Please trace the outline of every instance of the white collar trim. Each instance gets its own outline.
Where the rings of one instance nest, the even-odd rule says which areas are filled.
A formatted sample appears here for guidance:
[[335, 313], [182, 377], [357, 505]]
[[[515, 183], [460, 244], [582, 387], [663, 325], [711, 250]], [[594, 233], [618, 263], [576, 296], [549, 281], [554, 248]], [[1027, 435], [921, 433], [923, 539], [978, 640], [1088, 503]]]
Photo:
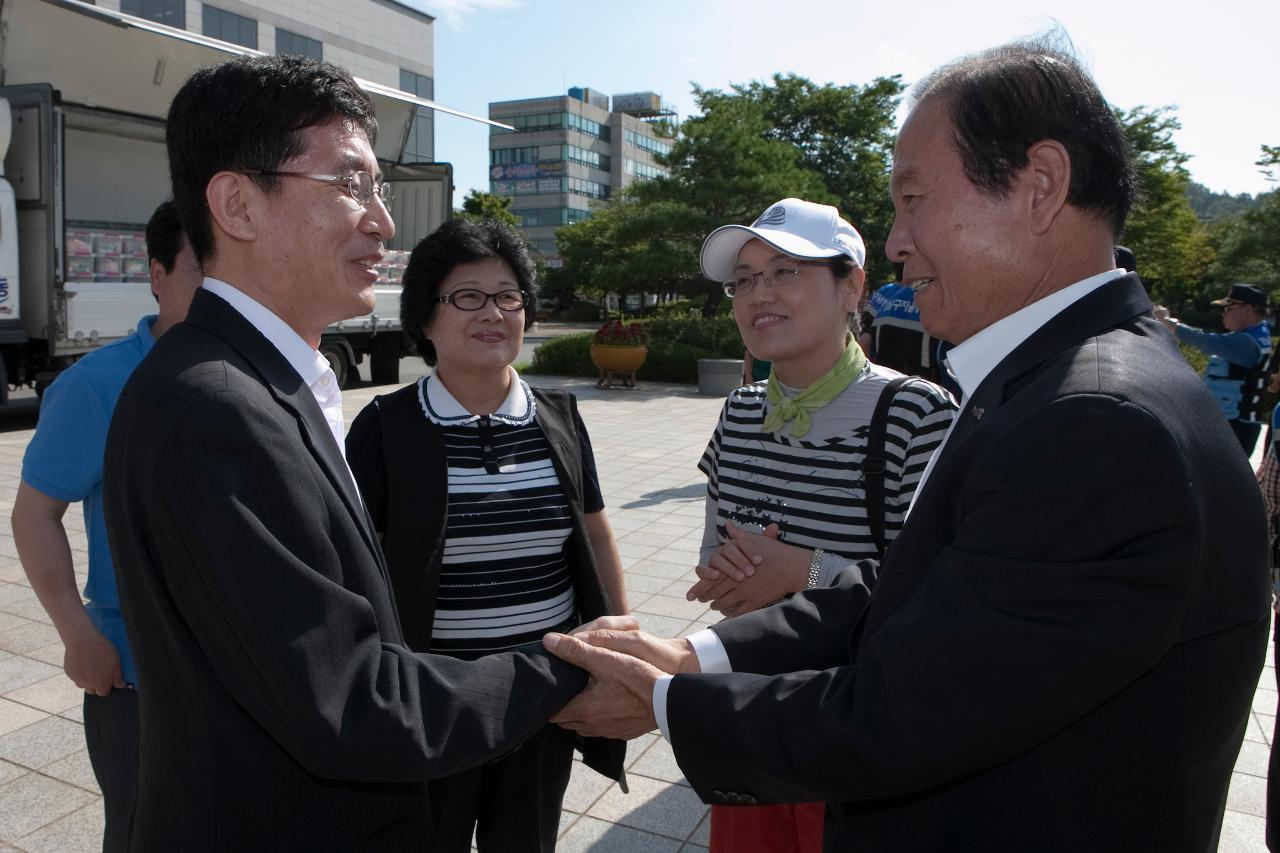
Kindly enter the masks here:
[[1051, 294], [990, 325], [954, 348], [946, 355], [946, 363], [962, 389], [965, 400], [970, 398], [992, 370], [1034, 333], [1075, 302], [1102, 286], [1124, 275], [1123, 269], [1113, 269], [1085, 279]]
[[[434, 377], [429, 375], [418, 380], [418, 399], [425, 417], [440, 426], [453, 426], [469, 424], [479, 421], [481, 416], [470, 413], [459, 403], [441, 380], [431, 381]], [[499, 408], [490, 415], [490, 419], [504, 425], [515, 426], [524, 426], [533, 421], [536, 414], [536, 402], [528, 385], [509, 367], [513, 379], [507, 396]]]

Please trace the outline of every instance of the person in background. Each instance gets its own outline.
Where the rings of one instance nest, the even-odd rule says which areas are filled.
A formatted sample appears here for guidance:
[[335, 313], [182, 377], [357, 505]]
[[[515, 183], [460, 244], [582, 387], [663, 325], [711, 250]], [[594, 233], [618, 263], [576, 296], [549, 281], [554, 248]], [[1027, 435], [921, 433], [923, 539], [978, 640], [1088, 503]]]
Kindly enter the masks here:
[[[347, 439], [347, 457], [384, 548], [400, 618], [409, 648], [471, 660], [538, 641], [547, 630], [568, 631], [595, 617], [627, 613], [620, 558], [604, 508], [590, 441], [571, 393], [530, 388], [513, 369], [535, 301], [534, 265], [522, 237], [504, 224], [453, 219], [423, 239], [413, 251], [403, 279], [402, 324], [433, 373], [394, 393], [376, 398], [355, 418]], [[575, 741], [574, 734], [548, 723], [512, 754], [429, 783], [436, 852], [467, 853], [474, 834], [480, 852], [554, 851]], [[582, 745], [586, 763], [611, 778], [621, 779], [624, 743], [591, 738]]]
[[[36, 432], [28, 445], [12, 514], [13, 535], [26, 576], [65, 646], [64, 672], [84, 693], [84, 725], [88, 755], [105, 803], [104, 851], [124, 851], [137, 783], [139, 727], [136, 666], [123, 623], [104, 518], [102, 482], [103, 456], [108, 428], [117, 399], [127, 379], [160, 336], [184, 318], [203, 277], [171, 201], [166, 201], [156, 209], [145, 228], [151, 291], [158, 304], [158, 313], [142, 317], [131, 335], [86, 355], [59, 376], [44, 394]], [[88, 574], [82, 603], [63, 517], [72, 502], [82, 502], [88, 545]]]
[[864, 310], [870, 342], [869, 356], [874, 362], [902, 373], [936, 381], [939, 374], [938, 363], [935, 359], [935, 341], [921, 323], [919, 308], [916, 304], [914, 290], [898, 281], [885, 284], [873, 292], [867, 301]]
[[1251, 457], [1262, 426], [1271, 413], [1262, 411], [1263, 389], [1266, 380], [1264, 366], [1271, 351], [1271, 331], [1267, 322], [1268, 300], [1266, 293], [1256, 286], [1245, 284], [1233, 284], [1226, 296], [1211, 303], [1221, 309], [1225, 333], [1211, 333], [1182, 323], [1163, 306], [1155, 306], [1155, 314], [1180, 341], [1208, 355], [1209, 359], [1204, 375], [1205, 382], [1213, 393], [1246, 455]]
[[[704, 531], [697, 582], [687, 594], [732, 617], [757, 610], [798, 591], [832, 585], [841, 572], [863, 558], [879, 559], [901, 529], [916, 485], [953, 419], [955, 406], [942, 388], [869, 361], [854, 338], [863, 291], [865, 248], [860, 235], [832, 206], [787, 198], [768, 208], [751, 227], [727, 225], [708, 235], [700, 255], [704, 276], [722, 282], [748, 350], [773, 361], [769, 380], [732, 391], [699, 466], [708, 479]], [[717, 853], [822, 850], [823, 803], [800, 804], [712, 808], [711, 849]]]

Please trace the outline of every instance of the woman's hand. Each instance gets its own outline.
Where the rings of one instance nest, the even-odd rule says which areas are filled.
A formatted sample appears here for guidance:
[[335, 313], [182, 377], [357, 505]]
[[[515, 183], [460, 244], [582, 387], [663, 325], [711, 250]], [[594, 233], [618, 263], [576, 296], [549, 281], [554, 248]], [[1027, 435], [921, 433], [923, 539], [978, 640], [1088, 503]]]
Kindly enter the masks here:
[[726, 523], [725, 528], [730, 540], [719, 548], [705, 563], [698, 565], [695, 570], [700, 579], [686, 594], [687, 600], [710, 602], [712, 609], [732, 616], [758, 609], [806, 587], [812, 551], [778, 541], [779, 527], [772, 523], [760, 534], [750, 533], [731, 523]]

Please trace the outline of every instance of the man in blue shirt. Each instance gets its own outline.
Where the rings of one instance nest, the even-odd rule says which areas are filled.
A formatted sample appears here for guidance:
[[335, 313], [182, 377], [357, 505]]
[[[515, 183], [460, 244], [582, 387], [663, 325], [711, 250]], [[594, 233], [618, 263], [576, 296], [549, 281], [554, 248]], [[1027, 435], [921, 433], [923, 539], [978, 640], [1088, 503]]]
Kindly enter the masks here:
[[[160, 335], [184, 318], [202, 275], [171, 202], [164, 202], [153, 214], [146, 230], [152, 292], [159, 305], [158, 314], [142, 317], [134, 333], [81, 358], [45, 391], [36, 432], [28, 446], [12, 515], [14, 539], [26, 574], [65, 646], [64, 672], [85, 693], [84, 722], [89, 757], [104, 798], [106, 821], [104, 851], [124, 850], [136, 791], [139, 731], [135, 667], [122, 620], [104, 518], [102, 483], [103, 455], [109, 422], [117, 399], [127, 379]], [[89, 566], [83, 604], [76, 583], [71, 552], [62, 519], [71, 502], [82, 502], [88, 542]]]
[[890, 282], [875, 290], [866, 303], [863, 313], [869, 324], [866, 330], [870, 338], [867, 354], [875, 362], [903, 373], [933, 380], [938, 377], [937, 363], [934, 359], [935, 341], [924, 328], [912, 288], [897, 282]]
[[1168, 315], [1168, 310], [1158, 305], [1155, 314], [1181, 341], [1211, 356], [1204, 376], [1247, 456], [1252, 454], [1262, 425], [1270, 413], [1260, 411], [1264, 383], [1263, 368], [1271, 349], [1271, 331], [1265, 320], [1268, 308], [1268, 297], [1259, 287], [1246, 284], [1233, 284], [1227, 296], [1211, 303], [1222, 308], [1225, 333], [1210, 333], [1187, 325]]

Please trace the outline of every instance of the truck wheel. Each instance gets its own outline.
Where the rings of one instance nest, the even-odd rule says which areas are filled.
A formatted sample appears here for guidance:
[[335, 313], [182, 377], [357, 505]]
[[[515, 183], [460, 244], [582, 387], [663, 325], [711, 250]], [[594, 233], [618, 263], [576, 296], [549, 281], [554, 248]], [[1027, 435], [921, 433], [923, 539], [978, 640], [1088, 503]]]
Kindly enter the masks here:
[[373, 337], [370, 342], [370, 370], [372, 383], [376, 385], [397, 384], [399, 380], [399, 363], [401, 351], [401, 335], [395, 332], [383, 332]]
[[345, 348], [340, 344], [328, 342], [322, 342], [319, 352], [325, 357], [334, 373], [340, 389], [345, 389], [352, 371], [350, 362]]

